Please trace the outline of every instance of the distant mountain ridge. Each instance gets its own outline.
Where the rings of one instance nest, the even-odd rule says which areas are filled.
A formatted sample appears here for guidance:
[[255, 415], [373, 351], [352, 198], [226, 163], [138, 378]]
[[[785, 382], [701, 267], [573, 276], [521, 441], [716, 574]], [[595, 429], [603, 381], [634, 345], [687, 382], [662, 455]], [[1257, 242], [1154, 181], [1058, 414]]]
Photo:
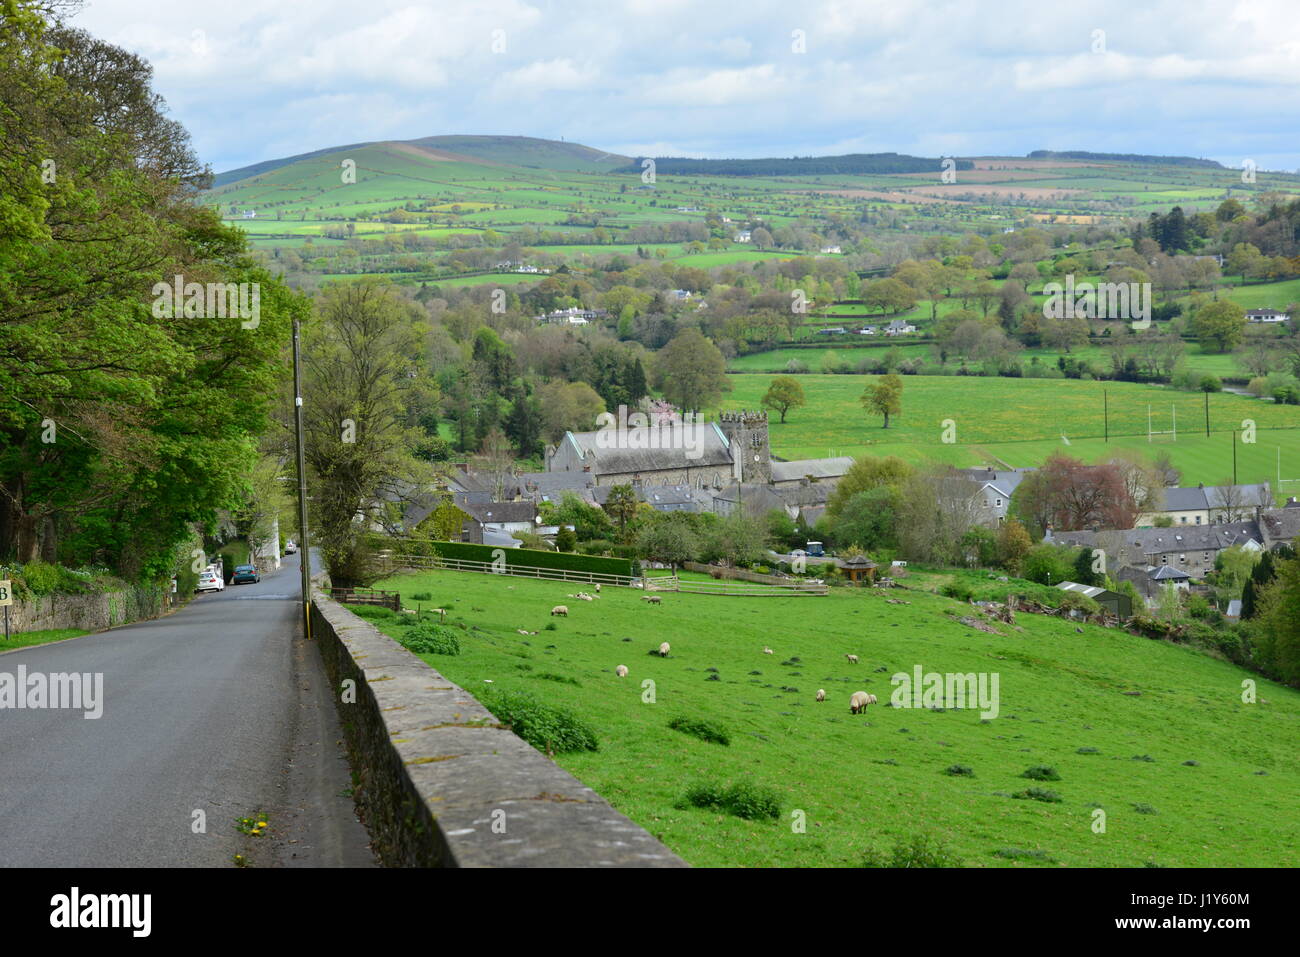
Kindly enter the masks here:
[[473, 135], [436, 135], [410, 140], [377, 140], [330, 147], [276, 159], [268, 160], [220, 173], [213, 178], [213, 188], [251, 178], [299, 162], [333, 154], [391, 143], [442, 152], [446, 159], [534, 168], [565, 170], [589, 169], [603, 171], [629, 163], [632, 158], [565, 141], [519, 136]]
[[[892, 153], [848, 154], [834, 156], [744, 159], [696, 159], [672, 157], [653, 157], [656, 174], [753, 176], [790, 176], [912, 173], [930, 173], [942, 169], [943, 159], [919, 157]], [[642, 172], [643, 157], [613, 171], [621, 173]], [[972, 160], [952, 160], [955, 169], [968, 170], [975, 168]]]
[[1070, 159], [1150, 164], [1155, 165], [1180, 166], [1220, 169], [1224, 168], [1218, 161], [1182, 156], [1161, 156], [1142, 154], [1104, 153], [1078, 150], [1066, 151], [1036, 150], [1027, 154], [1027, 158], [1036, 159]]

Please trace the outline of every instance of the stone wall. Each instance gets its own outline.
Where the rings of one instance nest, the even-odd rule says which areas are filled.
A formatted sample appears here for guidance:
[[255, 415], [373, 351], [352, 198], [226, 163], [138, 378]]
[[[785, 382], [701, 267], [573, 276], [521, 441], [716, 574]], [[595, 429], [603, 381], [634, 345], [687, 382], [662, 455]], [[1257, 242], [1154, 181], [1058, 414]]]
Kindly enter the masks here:
[[[495, 717], [473, 697], [374, 627], [317, 590], [312, 606], [312, 631], [334, 686], [351, 765], [358, 780], [357, 798], [379, 857], [387, 866], [571, 867], [682, 867], [686, 864], [643, 829], [612, 808], [604, 799], [496, 721]], [[354, 702], [347, 702], [347, 681], [353, 682]]]
[[64, 629], [96, 631], [159, 616], [175, 605], [175, 597], [164, 587], [137, 586], [114, 592], [74, 595], [60, 593], [24, 600], [16, 599], [9, 611], [11, 633]]

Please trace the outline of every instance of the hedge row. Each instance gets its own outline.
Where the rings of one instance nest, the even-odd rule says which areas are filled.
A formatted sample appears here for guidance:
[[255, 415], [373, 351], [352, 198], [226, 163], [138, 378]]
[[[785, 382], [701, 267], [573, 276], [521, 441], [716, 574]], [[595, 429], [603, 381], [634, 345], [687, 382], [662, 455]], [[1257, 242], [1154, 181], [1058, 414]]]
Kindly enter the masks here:
[[[580, 572], [630, 577], [634, 575], [633, 564], [630, 559], [602, 557], [570, 553], [518, 548], [503, 549], [508, 566], [516, 566], [566, 570]], [[471, 561], [492, 562], [496, 546], [448, 542], [431, 542], [432, 549], [443, 558]]]

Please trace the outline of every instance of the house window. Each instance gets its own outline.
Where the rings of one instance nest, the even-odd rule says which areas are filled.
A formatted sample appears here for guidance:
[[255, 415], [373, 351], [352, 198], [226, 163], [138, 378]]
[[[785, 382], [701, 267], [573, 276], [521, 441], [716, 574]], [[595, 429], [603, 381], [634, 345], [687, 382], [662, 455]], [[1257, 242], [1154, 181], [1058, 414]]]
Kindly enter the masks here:
[[1186, 563], [1187, 559], [1185, 554], [1181, 554], [1183, 555], [1180, 555], [1180, 562], [1184, 564]]
[[1002, 507], [1003, 503], [1002, 499], [998, 497], [995, 501], [996, 508], [997, 507]]
[[1164, 565], [1168, 563], [1168, 555], [1162, 555], [1160, 560], [1160, 564]]
[[1196, 518], [1195, 524], [1200, 525], [1201, 523], [1201, 516], [1197, 515]]

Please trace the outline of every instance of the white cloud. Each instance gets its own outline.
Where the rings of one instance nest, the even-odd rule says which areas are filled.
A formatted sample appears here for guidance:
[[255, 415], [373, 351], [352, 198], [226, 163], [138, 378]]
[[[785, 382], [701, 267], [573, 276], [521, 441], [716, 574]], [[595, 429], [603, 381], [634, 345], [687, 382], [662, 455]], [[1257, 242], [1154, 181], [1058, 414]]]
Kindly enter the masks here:
[[[1038, 148], [1086, 148], [1215, 156], [1225, 149], [1300, 167], [1300, 146], [1292, 141], [1300, 102], [1300, 25], [1292, 0], [1100, 1], [1082, 5], [1047, 6], [1039, 0], [1005, 0], [996, 5], [905, 0], [750, 0], [744, 4], [665, 0], [366, 0], [300, 0], [271, 5], [261, 0], [92, 0], [73, 23], [149, 58], [156, 68], [156, 84], [206, 160], [222, 170], [271, 157], [367, 139], [503, 132], [569, 139], [620, 152], [671, 152], [680, 155], [749, 156], [861, 151], [1019, 153]], [[792, 29], [806, 35], [807, 53], [791, 51]], [[1093, 30], [1105, 31], [1106, 53], [1092, 53]], [[202, 31], [204, 53], [194, 50], [195, 31]]]

